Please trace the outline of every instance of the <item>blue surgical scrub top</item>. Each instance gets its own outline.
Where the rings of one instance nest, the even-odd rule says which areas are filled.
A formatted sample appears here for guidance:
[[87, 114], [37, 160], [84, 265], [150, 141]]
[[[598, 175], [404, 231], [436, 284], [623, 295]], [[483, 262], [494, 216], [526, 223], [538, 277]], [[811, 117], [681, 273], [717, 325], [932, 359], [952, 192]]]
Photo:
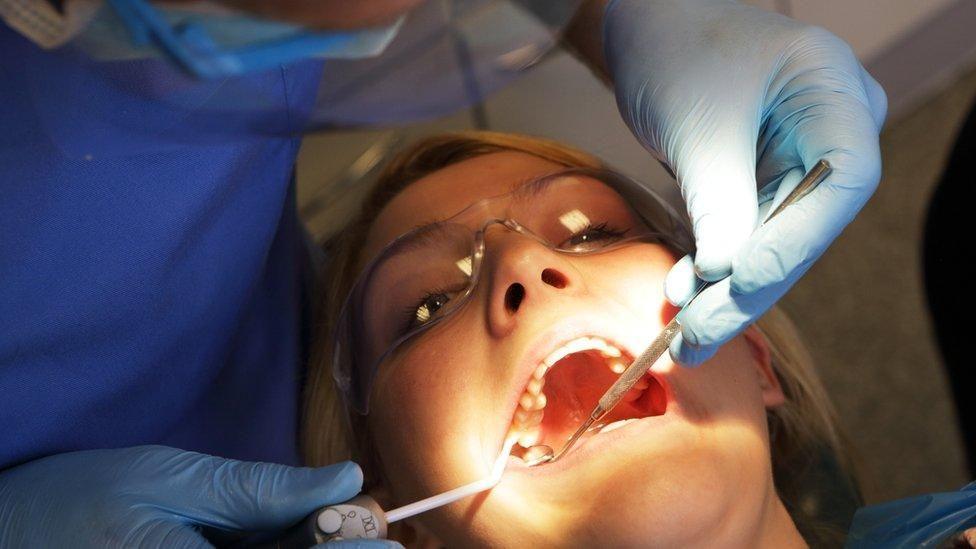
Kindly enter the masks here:
[[196, 82], [158, 59], [92, 64], [68, 51], [44, 52], [0, 22], [0, 469], [50, 454], [82, 449], [120, 447], [154, 443], [240, 459], [296, 463], [300, 381], [301, 240], [293, 203], [293, 169], [299, 142], [297, 131], [314, 101], [322, 66], [313, 62], [217, 82]]

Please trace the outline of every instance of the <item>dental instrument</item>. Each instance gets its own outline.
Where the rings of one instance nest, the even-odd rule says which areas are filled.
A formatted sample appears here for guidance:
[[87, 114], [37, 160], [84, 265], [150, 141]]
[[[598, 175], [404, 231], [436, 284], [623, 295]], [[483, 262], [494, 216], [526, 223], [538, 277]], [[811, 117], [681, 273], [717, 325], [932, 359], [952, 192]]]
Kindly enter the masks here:
[[[567, 453], [592, 426], [604, 418], [621, 401], [624, 396], [667, 350], [675, 336], [680, 332], [681, 326], [676, 314], [643, 353], [635, 359], [602, 396], [591, 413], [557, 453], [548, 445], [535, 445], [528, 449], [525, 454], [533, 453], [532, 465], [555, 462]], [[825, 160], [821, 159], [808, 171], [798, 184], [766, 219], [764, 224], [779, 214], [787, 207], [796, 202], [816, 187], [831, 172], [831, 165]], [[702, 282], [685, 305], [685, 307], [706, 289], [720, 281], [716, 280], [711, 282]]]
[[345, 539], [386, 539], [388, 525], [493, 488], [500, 482], [509, 457], [517, 439], [511, 436], [503, 446], [501, 453], [494, 463], [490, 476], [406, 505], [384, 512], [376, 501], [364, 493], [346, 502], [320, 508], [272, 542], [256, 545], [265, 549], [304, 549], [318, 544]]

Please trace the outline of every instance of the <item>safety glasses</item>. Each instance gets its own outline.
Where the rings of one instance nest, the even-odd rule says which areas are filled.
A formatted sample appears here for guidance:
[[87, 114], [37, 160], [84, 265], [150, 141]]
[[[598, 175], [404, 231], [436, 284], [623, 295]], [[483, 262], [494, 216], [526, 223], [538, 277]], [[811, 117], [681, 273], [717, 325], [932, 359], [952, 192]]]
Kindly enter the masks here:
[[492, 247], [493, 231], [509, 231], [555, 253], [571, 256], [600, 254], [643, 243], [657, 243], [667, 247], [680, 256], [691, 251], [693, 240], [685, 220], [652, 191], [621, 175], [605, 170], [573, 169], [546, 176], [521, 185], [508, 194], [478, 201], [449, 219], [416, 228], [394, 240], [367, 265], [354, 284], [341, 312], [334, 337], [333, 376], [349, 408], [362, 415], [369, 412], [369, 396], [377, 371], [391, 355], [408, 346], [420, 344], [431, 327], [445, 322], [471, 303]]

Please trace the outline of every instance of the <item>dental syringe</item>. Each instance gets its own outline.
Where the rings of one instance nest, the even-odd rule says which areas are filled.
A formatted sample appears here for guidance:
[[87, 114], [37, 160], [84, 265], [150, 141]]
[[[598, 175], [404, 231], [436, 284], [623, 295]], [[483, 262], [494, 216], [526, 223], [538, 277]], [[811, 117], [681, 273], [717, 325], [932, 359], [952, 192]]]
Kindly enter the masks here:
[[320, 508], [272, 542], [252, 545], [262, 549], [304, 549], [318, 544], [345, 539], [386, 539], [388, 524], [417, 515], [493, 488], [500, 482], [510, 454], [516, 441], [514, 437], [505, 441], [501, 453], [494, 463], [489, 476], [442, 493], [384, 512], [376, 501], [365, 493], [345, 502]]
[[[533, 465], [553, 462], [565, 455], [590, 428], [605, 417], [623, 398], [669, 348], [674, 338], [682, 330], [676, 314], [654, 340], [618, 378], [604, 394], [588, 417], [557, 453], [553, 453], [551, 448], [544, 445], [538, 445], [530, 448], [537, 457], [533, 461]], [[815, 188], [832, 170], [827, 160], [821, 159], [807, 172], [798, 184], [772, 213], [767, 216], [764, 224], [779, 214], [787, 207], [793, 204]], [[706, 289], [720, 281], [701, 283], [690, 299], [685, 303], [685, 307]]]

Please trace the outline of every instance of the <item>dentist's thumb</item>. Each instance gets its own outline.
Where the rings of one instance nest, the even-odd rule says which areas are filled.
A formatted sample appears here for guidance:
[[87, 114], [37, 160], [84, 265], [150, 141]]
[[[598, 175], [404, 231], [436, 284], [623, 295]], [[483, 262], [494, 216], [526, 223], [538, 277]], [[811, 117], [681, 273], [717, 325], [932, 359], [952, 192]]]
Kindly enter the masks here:
[[210, 488], [194, 494], [204, 494], [187, 503], [193, 507], [199, 517], [208, 518], [204, 523], [248, 531], [274, 530], [284, 528], [301, 519], [319, 507], [342, 502], [352, 498], [360, 491], [363, 477], [360, 468], [353, 462], [343, 462], [320, 468], [283, 466], [278, 464], [222, 460], [216, 464], [201, 464], [204, 472], [194, 480]]

